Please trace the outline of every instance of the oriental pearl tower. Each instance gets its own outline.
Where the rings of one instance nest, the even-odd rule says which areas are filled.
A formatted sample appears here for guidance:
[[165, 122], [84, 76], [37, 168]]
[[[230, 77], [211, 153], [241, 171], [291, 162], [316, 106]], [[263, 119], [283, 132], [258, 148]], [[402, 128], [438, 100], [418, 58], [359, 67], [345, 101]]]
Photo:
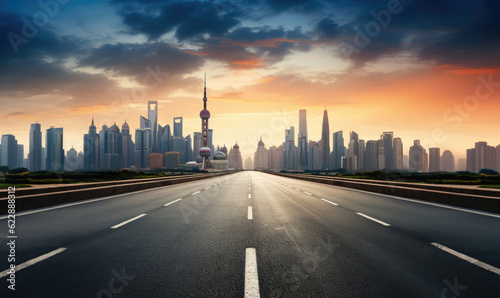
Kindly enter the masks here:
[[210, 117], [210, 113], [207, 109], [207, 105], [206, 86], [206, 75], [205, 73], [204, 88], [204, 96], [203, 100], [204, 108], [200, 113], [200, 117], [202, 120], [202, 145], [200, 149], [199, 154], [203, 159], [201, 169], [204, 170], [208, 169], [212, 169], [213, 167], [208, 157], [211, 155], [211, 150], [208, 146], [208, 121]]

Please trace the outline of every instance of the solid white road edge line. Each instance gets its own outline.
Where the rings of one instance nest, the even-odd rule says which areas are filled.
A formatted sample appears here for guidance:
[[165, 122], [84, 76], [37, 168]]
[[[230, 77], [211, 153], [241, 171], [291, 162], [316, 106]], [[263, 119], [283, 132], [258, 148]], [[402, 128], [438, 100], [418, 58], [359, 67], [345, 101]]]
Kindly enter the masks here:
[[[19, 265], [16, 265], [15, 270], [17, 272], [21, 270], [53, 256], [66, 250], [67, 249], [63, 247], [57, 249], [53, 251], [33, 259], [23, 263]], [[1, 272], [0, 273], [0, 278], [2, 278], [8, 275], [9, 275], [10, 268], [6, 270]]]
[[384, 222], [376, 219], [372, 217], [371, 217], [359, 212], [355, 213], [357, 214], [371, 220], [376, 222], [382, 225], [386, 226], [390, 226], [390, 224]]
[[500, 269], [471, 257], [456, 251], [438, 243], [434, 242], [430, 243], [436, 247], [455, 256], [473, 264], [483, 268], [494, 273], [498, 275], [500, 275]]
[[127, 224], [142, 217], [146, 215], [147, 214], [142, 214], [140, 215], [128, 220], [116, 225], [111, 227], [113, 229], [115, 229]]
[[260, 294], [258, 278], [257, 266], [256, 249], [254, 248], [246, 248], [245, 271], [245, 284], [244, 288], [245, 292], [244, 297], [247, 298], [260, 298]]

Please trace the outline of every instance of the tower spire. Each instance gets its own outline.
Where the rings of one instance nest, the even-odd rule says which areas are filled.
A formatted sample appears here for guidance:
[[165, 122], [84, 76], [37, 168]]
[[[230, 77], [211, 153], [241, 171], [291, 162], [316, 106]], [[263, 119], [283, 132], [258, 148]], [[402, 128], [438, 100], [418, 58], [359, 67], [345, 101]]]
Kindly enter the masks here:
[[205, 72], [204, 85], [204, 99], [203, 97], [204, 105], [204, 109], [206, 109], [207, 96], [206, 95], [206, 74]]

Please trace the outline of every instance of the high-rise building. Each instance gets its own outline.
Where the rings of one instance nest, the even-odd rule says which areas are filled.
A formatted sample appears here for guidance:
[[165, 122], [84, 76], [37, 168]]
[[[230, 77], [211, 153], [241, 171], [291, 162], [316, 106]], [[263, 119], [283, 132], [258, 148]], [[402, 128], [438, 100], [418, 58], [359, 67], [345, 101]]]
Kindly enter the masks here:
[[365, 156], [366, 162], [366, 170], [377, 170], [378, 168], [378, 159], [379, 153], [378, 151], [379, 141], [373, 140], [371, 140], [366, 143], [366, 152]]
[[249, 155], [245, 160], [244, 170], [245, 169], [252, 169], [252, 164], [253, 166], [252, 159]]
[[395, 170], [402, 170], [404, 169], [403, 162], [403, 146], [401, 138], [398, 137], [393, 139], [393, 149], [394, 159], [394, 163], [393, 165]]
[[353, 171], [358, 170], [358, 166], [359, 144], [359, 137], [357, 133], [351, 130], [350, 134], [350, 138], [348, 150], [347, 155], [347, 171]]
[[334, 133], [333, 134], [333, 149], [334, 157], [333, 168], [336, 169], [342, 168], [341, 159], [342, 161], [342, 156], [346, 156], [346, 149], [344, 143], [343, 133], [342, 131], [338, 131]]
[[58, 128], [52, 127], [46, 130], [46, 146], [47, 152], [46, 167], [48, 171], [64, 171], [64, 160], [63, 137], [63, 128]]
[[386, 166], [385, 159], [385, 144], [383, 136], [381, 136], [381, 137], [378, 141], [378, 169], [381, 170], [385, 170]]
[[20, 144], [18, 144], [17, 147], [17, 167], [24, 167], [24, 145]]
[[143, 129], [135, 129], [135, 140], [134, 159], [134, 163], [137, 168], [146, 169], [149, 165], [149, 154], [152, 153], [152, 139], [151, 141], [152, 135], [150, 127]]
[[167, 124], [167, 125], [163, 127], [159, 126], [159, 130], [158, 133], [160, 141], [159, 144], [160, 153], [170, 152], [170, 140], [172, 137], [171, 132], [170, 125]]
[[122, 126], [121, 137], [121, 163], [120, 161], [121, 168], [127, 168], [131, 167], [134, 163], [134, 144], [132, 140], [132, 136], [130, 134], [130, 128], [126, 120]]
[[172, 120], [174, 121], [173, 128], [173, 137], [183, 137], [183, 117], [176, 117]]
[[213, 142], [213, 129], [208, 129], [208, 148], [210, 148], [211, 152], [211, 154], [209, 158], [210, 159], [212, 160], [214, 156], [215, 152], [215, 148]]
[[14, 136], [10, 134], [5, 134], [7, 135], [3, 135], [1, 139], [2, 149], [1, 165], [3, 165], [7, 166], [11, 169], [17, 168], [18, 166], [17, 164], [18, 160], [17, 156], [18, 152], [17, 145], [17, 141]]
[[74, 171], [78, 169], [78, 155], [76, 150], [72, 147], [71, 149], [67, 151], [65, 163], [65, 170], [68, 171]]
[[329, 130], [329, 126], [328, 113], [326, 109], [324, 111], [321, 138], [321, 168], [323, 169], [327, 169], [329, 165], [330, 149], [330, 142], [329, 137], [330, 133]]
[[383, 135], [384, 144], [385, 164], [385, 169], [388, 170], [394, 170], [395, 168], [394, 163], [393, 142], [393, 132], [383, 132], [382, 137]]
[[269, 153], [265, 146], [264, 141], [263, 143], [262, 138], [259, 140], [257, 150], [254, 155], [254, 169], [268, 169], [269, 167]]
[[365, 145], [365, 141], [361, 139], [359, 141], [358, 161], [358, 170], [362, 170], [365, 169], [365, 150], [366, 152]]
[[453, 155], [450, 150], [445, 150], [442, 155], [441, 158], [441, 170], [443, 171], [450, 172], [454, 172], [455, 170], [455, 159]]
[[200, 113], [200, 117], [202, 120], [202, 141], [201, 147], [199, 150], [199, 154], [202, 159], [202, 163], [201, 170], [209, 169], [213, 168], [210, 161], [210, 157], [212, 156], [213, 149], [211, 149], [210, 145], [214, 145], [209, 143], [213, 140], [209, 140], [209, 128], [209, 123], [210, 113], [207, 107], [207, 101], [208, 101], [206, 93], [206, 75], [205, 73], [204, 90], [203, 105], [203, 109]]
[[41, 126], [39, 123], [31, 124], [29, 139], [29, 152], [28, 165], [28, 169], [33, 172], [42, 170], [42, 137]]
[[299, 109], [299, 129], [298, 140], [299, 160], [300, 158], [299, 165], [299, 169], [306, 169], [308, 166], [308, 145], [307, 122], [306, 111], [305, 109], [301, 109], [300, 111]]
[[321, 153], [320, 142], [318, 142], [310, 140], [308, 143], [309, 150], [308, 161], [308, 169], [313, 170], [321, 170], [322, 165], [321, 162]]
[[194, 132], [193, 137], [193, 154], [194, 159], [197, 163], [201, 163], [202, 161], [202, 159], [200, 155], [199, 156], [199, 151], [202, 145], [202, 133], [198, 132]]
[[151, 127], [151, 123], [146, 117], [142, 116], [140, 116], [140, 129], [152, 128]]
[[169, 152], [165, 152], [164, 160], [164, 164], [165, 168], [170, 169], [177, 169], [179, 166], [180, 159], [180, 155], [179, 152], [171, 151]]
[[153, 152], [157, 153], [161, 150], [160, 149], [158, 145], [158, 101], [148, 101], [148, 119], [151, 125], [152, 137], [152, 148]]
[[429, 171], [432, 172], [437, 172], [441, 171], [441, 163], [440, 148], [437, 148], [433, 147], [435, 148], [429, 148]]
[[414, 145], [410, 147], [409, 156], [409, 170], [412, 171], [416, 171], [420, 172], [425, 171], [428, 169], [428, 156], [425, 149], [420, 145], [420, 141], [418, 140], [414, 140]]
[[282, 168], [281, 163], [281, 157], [283, 150], [281, 144], [280, 147], [273, 146], [269, 148], [268, 153], [269, 154], [268, 159], [268, 165], [269, 169], [276, 170], [278, 170]]
[[163, 167], [164, 163], [163, 162], [163, 154], [159, 153], [150, 153], [149, 156], [149, 169], [151, 170], [155, 170]]
[[243, 163], [241, 153], [239, 150], [239, 145], [236, 143], [230, 151], [228, 157], [229, 165], [228, 165], [230, 169], [238, 170], [242, 170], [243, 168]]
[[180, 164], [184, 164], [188, 162], [186, 154], [187, 150], [186, 145], [188, 144], [187, 143], [184, 138], [180, 137], [171, 137], [169, 147], [171, 151], [179, 152]]
[[299, 153], [298, 149], [295, 145], [294, 141], [295, 133], [295, 129], [292, 125], [289, 129], [285, 129], [285, 141], [283, 144], [283, 148], [284, 150], [282, 156], [281, 164], [283, 169], [290, 170], [294, 170], [298, 169], [299, 165]]
[[186, 151], [185, 154], [186, 162], [192, 161], [196, 160], [192, 157], [194, 156], [193, 151], [191, 135], [189, 135], [184, 138], [184, 139]]
[[89, 133], [84, 135], [84, 164], [83, 168], [87, 170], [95, 170], [99, 168], [99, 136], [96, 131], [96, 127], [94, 124], [94, 120], [92, 117], [92, 122], [89, 128]]
[[475, 142], [475, 148], [469, 149], [467, 151], [467, 171], [478, 173], [482, 169], [495, 169], [497, 165], [497, 152], [495, 147], [487, 145], [487, 142]]

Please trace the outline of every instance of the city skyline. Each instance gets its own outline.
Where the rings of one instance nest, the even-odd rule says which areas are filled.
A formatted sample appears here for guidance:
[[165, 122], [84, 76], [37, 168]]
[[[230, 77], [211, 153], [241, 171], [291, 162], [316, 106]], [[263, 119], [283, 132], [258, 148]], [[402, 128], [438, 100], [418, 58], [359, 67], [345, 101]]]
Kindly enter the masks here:
[[[234, 2], [222, 6], [206, 2], [173, 2], [165, 3], [129, 1], [127, 6], [118, 1], [104, 3], [100, 1], [70, 2], [47, 8], [35, 2], [19, 1], [2, 4], [1, 57], [3, 71], [0, 75], [1, 100], [6, 108], [1, 110], [0, 125], [2, 134], [12, 133], [21, 144], [28, 144], [30, 123], [42, 123], [42, 131], [52, 126], [65, 128], [65, 147], [83, 151], [82, 134], [86, 133], [92, 113], [98, 127], [127, 121], [132, 129], [140, 126], [139, 118], [147, 101], [158, 101], [157, 123], [173, 125], [172, 117], [183, 116], [185, 132], [197, 132], [199, 127], [198, 104], [204, 72], [210, 73], [211, 112], [214, 116], [210, 125], [216, 132], [213, 143], [231, 145], [238, 139], [243, 158], [251, 156], [261, 135], [265, 144], [280, 144], [281, 130], [290, 126], [299, 127], [296, 110], [308, 109], [308, 140], [320, 140], [321, 132], [319, 125], [324, 107], [329, 111], [330, 131], [355, 131], [366, 140], [377, 139], [380, 132], [395, 131], [406, 144], [418, 138], [426, 148], [437, 147], [454, 152], [457, 158], [464, 158], [469, 145], [479, 140], [498, 145], [500, 139], [491, 124], [497, 122], [499, 75], [497, 28], [490, 25], [495, 19], [496, 4], [488, 1], [478, 5], [463, 2], [439, 4], [440, 11], [451, 15], [445, 22], [434, 12], [430, 3], [403, 1], [389, 13], [386, 1], [367, 4], [337, 3], [314, 0], [278, 4], [271, 1], [258, 3]], [[356, 26], [366, 29], [368, 24], [375, 24], [376, 34], [370, 34], [363, 45], [356, 44]], [[167, 10], [182, 13], [185, 19], [170, 23], [160, 16]], [[442, 34], [429, 36], [426, 27], [417, 27], [423, 20]], [[48, 16], [46, 25], [31, 18], [39, 12]], [[30, 36], [23, 28], [31, 24], [36, 30]], [[138, 15], [137, 23], [129, 22], [133, 10]], [[151, 19], [159, 23], [156, 30], [151, 29]], [[482, 34], [467, 34], [479, 30]]]

